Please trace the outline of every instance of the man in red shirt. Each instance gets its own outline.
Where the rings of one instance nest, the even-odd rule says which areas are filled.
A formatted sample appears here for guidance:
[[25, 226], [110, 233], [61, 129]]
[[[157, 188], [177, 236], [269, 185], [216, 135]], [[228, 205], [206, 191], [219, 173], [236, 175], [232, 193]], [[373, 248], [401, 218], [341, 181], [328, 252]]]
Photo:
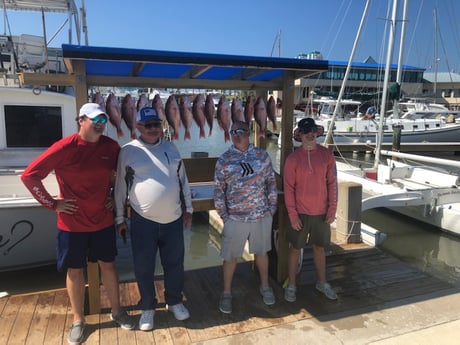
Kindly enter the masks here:
[[[88, 261], [99, 263], [103, 282], [112, 307], [111, 318], [124, 329], [133, 329], [135, 324], [131, 317], [120, 309], [118, 275], [114, 261], [117, 254], [113, 212], [110, 193], [120, 147], [117, 142], [103, 134], [107, 120], [107, 114], [97, 103], [87, 103], [81, 107], [77, 120], [79, 127], [79, 131], [54, 143], [42, 154], [30, 163], [21, 176], [22, 181], [36, 199], [44, 206], [57, 213], [57, 270], [67, 271], [66, 285], [73, 312], [73, 323], [68, 336], [68, 344], [80, 344], [84, 338], [85, 321], [84, 314], [85, 284], [84, 271]], [[56, 199], [50, 195], [41, 181], [53, 170], [59, 186], [59, 195]]]

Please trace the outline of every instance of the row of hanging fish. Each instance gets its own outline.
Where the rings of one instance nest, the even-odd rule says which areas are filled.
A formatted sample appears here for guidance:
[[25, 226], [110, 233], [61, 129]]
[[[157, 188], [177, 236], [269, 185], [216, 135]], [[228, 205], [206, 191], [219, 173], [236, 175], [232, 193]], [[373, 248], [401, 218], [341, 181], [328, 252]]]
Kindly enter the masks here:
[[[166, 120], [172, 131], [171, 140], [179, 140], [179, 129], [182, 125], [185, 129], [184, 140], [192, 139], [190, 130], [193, 120], [198, 125], [200, 138], [206, 138], [205, 125], [209, 127], [208, 136], [212, 135], [214, 119], [216, 116], [218, 125], [223, 132], [225, 142], [229, 141], [231, 122], [242, 121], [250, 124], [253, 118], [259, 127], [259, 136], [264, 137], [268, 118], [273, 124], [273, 128], [276, 132], [276, 102], [272, 95], [267, 102], [260, 96], [254, 101], [252, 96], [247, 97], [244, 106], [239, 98], [235, 97], [230, 105], [225, 95], [221, 95], [216, 109], [212, 95], [197, 94], [194, 98], [193, 105], [187, 95], [183, 94], [179, 96], [169, 95], [165, 105], [157, 93], [152, 101], [151, 105], [157, 112], [162, 120]], [[116, 128], [118, 137], [125, 136], [120, 126], [123, 120], [130, 131], [131, 138], [136, 138], [135, 128], [136, 114], [139, 109], [150, 105], [148, 98], [142, 93], [136, 103], [129, 93], [121, 99], [121, 106], [118, 98], [113, 93], [109, 94], [105, 102], [99, 92], [93, 95], [92, 101], [101, 105], [109, 116], [109, 121]]]

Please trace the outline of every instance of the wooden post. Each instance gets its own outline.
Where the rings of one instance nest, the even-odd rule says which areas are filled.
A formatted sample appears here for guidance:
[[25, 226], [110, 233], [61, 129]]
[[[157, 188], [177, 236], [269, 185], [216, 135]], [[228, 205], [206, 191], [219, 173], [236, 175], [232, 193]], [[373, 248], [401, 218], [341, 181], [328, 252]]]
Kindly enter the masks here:
[[362, 185], [354, 182], [339, 182], [338, 191], [338, 202], [336, 228], [336, 240], [341, 243], [357, 243], [361, 242], [361, 213], [362, 191]]
[[88, 262], [87, 270], [88, 282], [88, 287], [89, 309], [89, 314], [98, 314], [100, 311], [100, 287], [99, 272], [99, 268], [98, 263]]

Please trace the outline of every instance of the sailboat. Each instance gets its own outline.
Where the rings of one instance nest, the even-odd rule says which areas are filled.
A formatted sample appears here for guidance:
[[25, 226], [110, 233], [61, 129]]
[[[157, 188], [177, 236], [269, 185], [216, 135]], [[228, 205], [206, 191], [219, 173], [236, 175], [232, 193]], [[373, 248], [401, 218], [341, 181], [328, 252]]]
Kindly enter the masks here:
[[[447, 168], [460, 169], [460, 162], [392, 151], [385, 151], [380, 149], [383, 140], [383, 118], [380, 118], [379, 129], [376, 144], [374, 166], [369, 169], [360, 168], [358, 169], [342, 163], [338, 163], [338, 178], [342, 181], [361, 183], [363, 192], [362, 211], [372, 208], [383, 207], [388, 208], [422, 222], [432, 225], [455, 235], [460, 235], [460, 180], [456, 174], [449, 173]], [[397, 0], [394, 0], [390, 36], [388, 47], [381, 110], [385, 112], [388, 83], [389, 67], [393, 51], [397, 8]], [[402, 49], [404, 38], [406, 17], [407, 0], [404, 0], [404, 14], [399, 56], [399, 66], [402, 59]], [[432, 165], [405, 164], [394, 159], [398, 158]], [[339, 96], [339, 102], [343, 92], [347, 77], [346, 73]], [[350, 59], [352, 59], [360, 33], [358, 32]], [[393, 157], [384, 163], [379, 162], [381, 156]], [[369, 4], [368, 0], [366, 6], [361, 24], [365, 18]], [[363, 237], [369, 235], [366, 227], [365, 232], [361, 231]], [[373, 234], [378, 238], [379, 232], [374, 229]], [[396, 128], [395, 135], [397, 140], [398, 131]]]

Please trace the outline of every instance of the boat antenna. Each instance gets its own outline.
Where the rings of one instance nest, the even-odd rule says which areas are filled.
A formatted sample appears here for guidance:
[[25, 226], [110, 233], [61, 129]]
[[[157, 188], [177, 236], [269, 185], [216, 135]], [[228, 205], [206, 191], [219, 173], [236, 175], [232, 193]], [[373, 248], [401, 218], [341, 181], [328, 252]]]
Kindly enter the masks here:
[[352, 63], [357, 46], [361, 33], [363, 27], [366, 19], [368, 10], [371, 0], [367, 0], [363, 13], [359, 27], [352, 49], [348, 62], [345, 74], [343, 79], [338, 97], [336, 106], [334, 109], [327, 133], [324, 143], [328, 144], [332, 143], [332, 132], [333, 132], [335, 117], [336, 119], [338, 109], [341, 108], [341, 102], [345, 88], [351, 68]]
[[[281, 28], [277, 33], [274, 41], [270, 55], [271, 58], [273, 55], [275, 49], [276, 44], [278, 48], [278, 57], [280, 57], [281, 49]], [[278, 46], [277, 44], [278, 42]]]

